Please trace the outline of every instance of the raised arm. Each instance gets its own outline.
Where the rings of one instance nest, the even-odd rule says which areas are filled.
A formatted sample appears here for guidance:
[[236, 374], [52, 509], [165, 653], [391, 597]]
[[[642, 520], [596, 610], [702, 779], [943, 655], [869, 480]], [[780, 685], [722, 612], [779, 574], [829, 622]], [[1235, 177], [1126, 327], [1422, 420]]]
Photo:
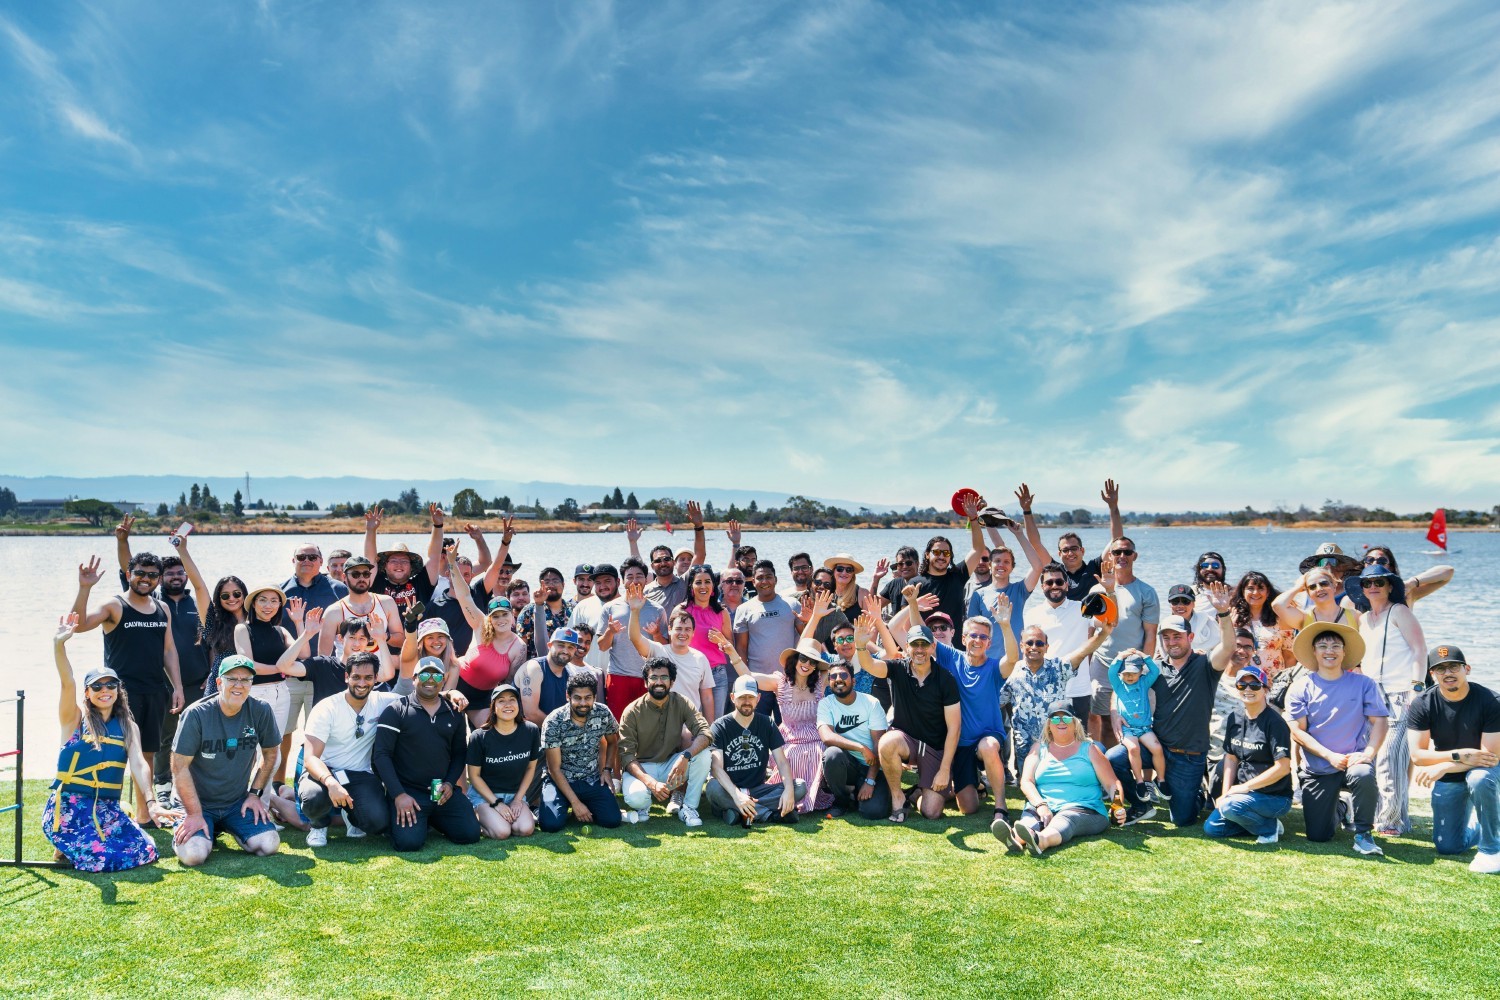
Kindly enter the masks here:
[[982, 500], [971, 500], [965, 503], [965, 512], [970, 530], [971, 546], [965, 558], [965, 565], [968, 573], [972, 575], [977, 569], [981, 562], [983, 555], [987, 550], [982, 532], [982, 527], [977, 517], [978, 512], [982, 505]]
[[126, 514], [115, 528], [114, 533], [116, 540], [116, 552], [119, 569], [122, 575], [127, 573], [131, 556], [129, 537], [135, 519], [133, 515]]
[[855, 647], [857, 660], [861, 669], [875, 677], [883, 678], [887, 676], [888, 670], [885, 661], [874, 657], [868, 650], [868, 645], [876, 624], [882, 624], [879, 618], [866, 611], [860, 615], [855, 624]]
[[814, 640], [819, 626], [823, 618], [829, 613], [832, 594], [827, 590], [820, 590], [813, 596], [804, 595], [802, 602], [802, 610], [806, 623], [799, 637], [802, 640]]
[[628, 543], [628, 554], [630, 558], [640, 559], [639, 540], [642, 535], [642, 531], [636, 518], [632, 517], [627, 520], [625, 528], [625, 536]]
[[81, 716], [78, 693], [71, 664], [65, 648], [67, 642], [75, 632], [78, 618], [75, 612], [60, 618], [57, 632], [54, 638], [54, 658], [59, 677], [60, 688], [59, 721], [62, 733], [62, 742], [66, 742], [78, 724]]
[[383, 519], [383, 509], [378, 505], [372, 505], [365, 513], [366, 527], [363, 546], [363, 554], [374, 565], [378, 567], [378, 545], [377, 536], [379, 527]]
[[[1113, 626], [1103, 625], [1084, 645], [1068, 656], [1067, 660], [1075, 671], [1080, 667], [1082, 663], [1095, 653], [1113, 631]], [[1233, 645], [1231, 641], [1231, 650]]]
[[1301, 629], [1304, 613], [1294, 605], [1298, 595], [1307, 593], [1307, 578], [1311, 572], [1326, 572], [1320, 568], [1301, 575], [1293, 586], [1278, 595], [1272, 602], [1272, 608], [1277, 617], [1279, 626], [1288, 629]]
[[1216, 615], [1217, 624], [1220, 630], [1220, 643], [1210, 656], [1210, 665], [1216, 671], [1221, 673], [1231, 664], [1234, 645], [1233, 617], [1230, 611], [1233, 599], [1233, 592], [1227, 584], [1216, 582], [1208, 586], [1208, 594]]
[[686, 504], [686, 513], [693, 527], [694, 535], [693, 548], [695, 565], [702, 565], [707, 562], [705, 528], [701, 507], [696, 500], [689, 500]]
[[629, 611], [628, 624], [628, 634], [631, 642], [639, 655], [645, 658], [651, 656], [650, 643], [640, 629], [640, 613], [646, 602], [643, 584], [628, 584], [626, 588], [626, 600]]
[[1111, 539], [1117, 539], [1123, 536], [1123, 521], [1119, 507], [1119, 486], [1113, 479], [1106, 479], [1101, 494], [1101, 498], [1107, 505], [1109, 512]]
[[473, 571], [483, 576], [492, 562], [492, 555], [481, 528], [473, 523], [464, 523], [463, 528], [464, 532], [474, 543], [476, 547], [476, 557], [473, 563]]
[[298, 629], [298, 634], [278, 659], [275, 667], [279, 672], [292, 676], [306, 676], [306, 668], [302, 661], [309, 651], [309, 642], [315, 635], [320, 633], [322, 610], [318, 608], [304, 608], [300, 615], [289, 600], [287, 609]]
[[94, 555], [87, 564], [80, 564], [78, 572], [79, 587], [71, 612], [77, 616], [75, 633], [87, 632], [102, 624], [114, 622], [119, 612], [117, 603], [112, 599], [105, 602], [102, 606], [91, 613], [87, 610], [88, 596], [91, 590], [102, 578], [101, 561]]
[[[442, 560], [444, 536], [445, 516], [440, 504], [433, 502], [428, 504], [428, 511], [431, 523], [431, 529], [427, 548], [425, 569], [430, 583], [436, 585], [442, 569], [446, 568]], [[462, 579], [460, 574], [457, 578], [461, 583]]]
[[495, 593], [498, 580], [498, 575], [508, 557], [510, 545], [514, 535], [514, 519], [512, 515], [507, 514], [502, 516], [502, 534], [501, 545], [493, 560], [485, 573], [484, 580], [486, 592], [494, 596], [502, 596]]
[[449, 549], [445, 554], [451, 589], [462, 610], [466, 621], [475, 633], [480, 633], [486, 616], [477, 606], [472, 597], [469, 586], [463, 583], [462, 575], [457, 566], [457, 553]]
[[1414, 605], [1416, 601], [1431, 595], [1451, 581], [1454, 574], [1454, 567], [1446, 565], [1435, 565], [1420, 572], [1406, 582], [1408, 606]]
[[176, 551], [181, 560], [195, 594], [196, 604], [200, 614], [200, 621], [205, 620], [209, 609], [214, 606], [217, 597], [206, 583], [190, 551], [189, 539], [191, 535], [180, 535]]
[[729, 519], [727, 525], [725, 533], [730, 545], [730, 551], [725, 566], [734, 565], [736, 553], [741, 543], [742, 531], [740, 523], [735, 519]]
[[1020, 657], [1020, 647], [1011, 624], [1010, 602], [1003, 593], [998, 595], [992, 609], [1003, 640], [1004, 654], [999, 664], [1001, 676], [1008, 679]]
[[[1045, 547], [1033, 513], [1035, 498], [1027, 484], [1023, 483], [1015, 493], [1022, 515], [1022, 524], [1030, 545], [1030, 551], [1036, 554], [1037, 558], [1033, 565], [1039, 570], [1047, 560], [1044, 555]], [[1035, 585], [1027, 583], [1031, 590]]]

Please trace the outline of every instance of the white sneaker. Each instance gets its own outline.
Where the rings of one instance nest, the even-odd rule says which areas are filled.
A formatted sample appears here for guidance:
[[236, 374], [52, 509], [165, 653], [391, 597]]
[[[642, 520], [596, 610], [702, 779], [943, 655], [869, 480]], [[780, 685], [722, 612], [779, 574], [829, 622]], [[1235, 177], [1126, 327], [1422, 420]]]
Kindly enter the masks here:
[[678, 814], [685, 827], [692, 828], [702, 827], [703, 823], [696, 810], [683, 804]]
[[1276, 829], [1274, 833], [1257, 837], [1256, 844], [1266, 845], [1278, 843], [1280, 837], [1284, 832], [1284, 826], [1280, 820], [1277, 820]]
[[1469, 867], [1470, 871], [1482, 874], [1500, 874], [1500, 853], [1485, 854], [1481, 853], [1476, 855]]
[[346, 830], [346, 837], [350, 839], [358, 839], [366, 837], [367, 833], [353, 823], [347, 812], [344, 815]]
[[306, 838], [306, 843], [308, 847], [327, 847], [329, 836], [327, 827], [323, 828], [313, 828], [308, 831]]
[[671, 817], [677, 815], [680, 810], [684, 808], [684, 802], [682, 790], [680, 789], [672, 793], [672, 794], [665, 808], [667, 816]]
[[624, 812], [623, 817], [624, 821], [631, 824], [636, 824], [641, 822], [641, 816], [636, 810], [628, 810]]

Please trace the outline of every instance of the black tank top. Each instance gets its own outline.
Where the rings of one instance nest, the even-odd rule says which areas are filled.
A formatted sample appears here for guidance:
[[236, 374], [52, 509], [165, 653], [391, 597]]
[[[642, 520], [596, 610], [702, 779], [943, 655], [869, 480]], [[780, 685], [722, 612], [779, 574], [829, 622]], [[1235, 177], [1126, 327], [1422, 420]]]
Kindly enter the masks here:
[[146, 615], [138, 611], [122, 596], [120, 601], [122, 610], [120, 622], [104, 636], [104, 661], [126, 684], [144, 688], [152, 685], [169, 690], [170, 684], [165, 671], [165, 645], [169, 618], [161, 603], [152, 598], [152, 612]]
[[[253, 620], [248, 625], [252, 651], [252, 658], [256, 663], [273, 664], [278, 661], [289, 645], [276, 624]], [[280, 673], [264, 674], [257, 673], [253, 681], [255, 685], [274, 683], [284, 680], [286, 676]]]

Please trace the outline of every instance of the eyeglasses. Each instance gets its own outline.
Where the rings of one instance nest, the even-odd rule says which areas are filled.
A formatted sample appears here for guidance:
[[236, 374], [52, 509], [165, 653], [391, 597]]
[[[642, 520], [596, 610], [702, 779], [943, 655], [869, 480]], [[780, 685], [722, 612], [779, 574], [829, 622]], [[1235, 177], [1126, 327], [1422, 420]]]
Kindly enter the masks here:
[[1313, 643], [1314, 649], [1344, 649], [1344, 643], [1337, 639], [1320, 639]]
[[242, 687], [252, 684], [253, 678], [238, 676], [227, 676], [220, 679], [220, 683], [225, 686]]
[[1065, 725], [1074, 721], [1075, 717], [1070, 714], [1054, 714], [1049, 717], [1049, 722], [1055, 725]]
[[1111, 554], [1118, 558], [1129, 557], [1133, 556], [1137, 553], [1132, 549], [1122, 549], [1118, 550], [1112, 550]]
[[1364, 560], [1364, 565], [1372, 565], [1389, 566], [1389, 561], [1387, 557], [1381, 556], [1367, 556]]
[[346, 570], [345, 577], [357, 579], [370, 578], [373, 574], [369, 569], [362, 570]]
[[645, 678], [647, 685], [656, 684], [665, 684], [670, 685], [672, 682], [671, 676], [666, 673], [655, 673]]
[[849, 565], [835, 565], [833, 568], [833, 572], [837, 574], [850, 574], [855, 572], [854, 567]]
[[796, 572], [809, 571], [813, 569], [812, 563], [804, 564], [795, 565], [790, 567], [791, 571]]
[[1465, 665], [1457, 662], [1448, 661], [1429, 668], [1429, 671], [1434, 674], [1453, 673], [1461, 673]]
[[1047, 640], [1025, 640], [1022, 644], [1028, 647], [1037, 648], [1048, 646]]
[[89, 685], [89, 690], [96, 693], [107, 690], [112, 691], [117, 690], [120, 683], [116, 680], [97, 681]]
[[1081, 545], [1071, 545], [1069, 546], [1060, 546], [1058, 550], [1060, 553], [1079, 552], [1083, 550]]
[[835, 645], [846, 645], [854, 643], [854, 638], [851, 634], [846, 636], [834, 637], [832, 640]]
[[1244, 682], [1237, 682], [1235, 685], [1236, 689], [1242, 691], [1259, 691], [1263, 689], [1263, 685], [1255, 681], [1246, 681]]
[[1388, 586], [1388, 581], [1383, 578], [1361, 580], [1361, 585], [1362, 589], [1378, 589]]
[[1199, 569], [1223, 569], [1223, 564], [1216, 560], [1205, 560], [1199, 564]]
[[1065, 579], [1053, 578], [1053, 579], [1043, 580], [1041, 585], [1045, 588], [1062, 587], [1067, 587]]
[[362, 714], [356, 715], [355, 739], [363, 738], [364, 734], [364, 721]]
[[224, 591], [219, 594], [219, 600], [238, 599], [243, 598], [246, 594], [240, 590], [235, 590], [233, 591]]
[[296, 554], [294, 558], [299, 562], [313, 562], [321, 560], [321, 555], [315, 554]]
[[132, 576], [147, 579], [158, 579], [160, 576], [160, 572], [152, 570], [134, 570], [130, 572]]

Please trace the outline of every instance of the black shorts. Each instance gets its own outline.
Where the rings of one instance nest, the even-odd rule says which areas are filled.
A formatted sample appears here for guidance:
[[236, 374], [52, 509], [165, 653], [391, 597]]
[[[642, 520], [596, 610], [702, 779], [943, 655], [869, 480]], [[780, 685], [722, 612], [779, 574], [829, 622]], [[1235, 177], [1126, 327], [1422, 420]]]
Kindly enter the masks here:
[[[977, 741], [974, 745], [956, 747], [951, 770], [952, 786], [956, 792], [972, 786], [977, 789], [982, 763], [977, 755]], [[1007, 737], [991, 733], [985, 735], [994, 737], [1000, 744], [1002, 767], [1009, 755], [1009, 741]]]
[[459, 676], [454, 688], [468, 700], [468, 710], [470, 711], [489, 708], [493, 689], [486, 690], [475, 687]]
[[163, 724], [169, 713], [171, 693], [159, 684], [134, 685], [126, 683], [124, 688], [132, 716], [138, 727], [140, 739], [140, 748], [143, 753], [155, 753], [160, 749]]
[[1092, 695], [1086, 695], [1071, 697], [1072, 709], [1074, 716], [1086, 723], [1089, 717], [1092, 704]]

